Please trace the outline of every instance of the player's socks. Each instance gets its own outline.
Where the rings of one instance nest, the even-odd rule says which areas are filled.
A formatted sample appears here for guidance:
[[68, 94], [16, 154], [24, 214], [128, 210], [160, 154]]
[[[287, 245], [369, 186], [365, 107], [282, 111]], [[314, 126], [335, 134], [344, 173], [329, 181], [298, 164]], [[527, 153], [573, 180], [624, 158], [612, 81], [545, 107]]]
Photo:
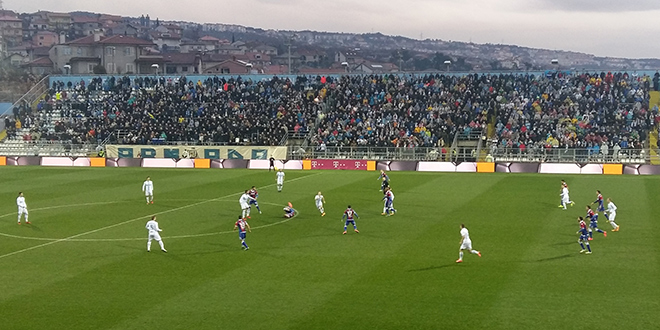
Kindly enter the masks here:
[[249, 248], [247, 244], [246, 244], [244, 240], [242, 240], [241, 243], [244, 248], [247, 249]]
[[148, 241], [147, 246], [147, 251], [150, 251], [151, 243], [151, 241]]
[[166, 252], [166, 250], [165, 250], [163, 241], [162, 240], [158, 242], [160, 246], [161, 250]]
[[463, 255], [464, 255], [463, 251], [460, 251], [459, 254], [459, 260], [462, 260], [463, 259]]
[[146, 201], [148, 205], [150, 201], [149, 202], [149, 197], [146, 197]]
[[604, 213], [605, 218], [608, 220], [609, 220], [609, 217], [607, 213]]
[[589, 238], [592, 238], [593, 236], [593, 231], [591, 230], [589, 230]]
[[590, 253], [592, 252], [590, 246], [591, 245], [587, 243], [586, 246], [588, 250], [589, 254]]
[[581, 242], [580, 241], [580, 245], [582, 249], [583, 252], [585, 249], [585, 247], [583, 243]]
[[344, 228], [344, 232], [345, 234], [347, 230], [347, 226], [345, 224]]
[[474, 250], [469, 251], [473, 254], [480, 254], [479, 251], [475, 250]]

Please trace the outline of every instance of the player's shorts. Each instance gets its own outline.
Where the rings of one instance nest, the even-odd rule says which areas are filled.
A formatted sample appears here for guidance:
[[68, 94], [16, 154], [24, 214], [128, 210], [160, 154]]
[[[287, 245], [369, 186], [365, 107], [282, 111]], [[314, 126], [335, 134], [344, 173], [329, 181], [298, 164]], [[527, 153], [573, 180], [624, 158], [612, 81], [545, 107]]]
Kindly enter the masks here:
[[355, 221], [353, 220], [346, 220], [345, 225], [347, 225], [351, 224], [355, 225]]
[[258, 204], [256, 200], [250, 200], [248, 203], [248, 205], [256, 205]]
[[280, 185], [284, 184], [283, 183], [283, 180], [277, 180], [277, 184]]
[[148, 239], [151, 240], [161, 241], [161, 237], [159, 233], [157, 232], [149, 232]]
[[562, 202], [565, 203], [569, 203], [570, 199], [569, 197], [562, 197]]
[[586, 235], [580, 235], [578, 242], [581, 243], [588, 243], [588, 236]]
[[616, 212], [614, 211], [610, 212], [609, 212], [608, 216], [608, 220], [610, 221], [614, 221], [616, 217]]
[[239, 232], [239, 239], [244, 240], [246, 237], [246, 232]]
[[391, 201], [386, 201], [385, 203], [385, 207], [387, 207], [391, 208], [393, 204], [393, 202]]
[[153, 194], [153, 190], [145, 190], [145, 196], [152, 196]]
[[461, 245], [460, 249], [463, 250], [472, 250], [472, 246], [471, 241], [464, 241]]
[[28, 214], [28, 211], [26, 207], [19, 207], [18, 209], [18, 213], [21, 214]]
[[605, 211], [604, 207], [601, 203], [597, 209], [598, 212], [602, 212]]
[[323, 207], [323, 204], [321, 203], [316, 203], [316, 207], [320, 209], [321, 208]]
[[592, 228], [598, 228], [598, 226], [597, 221], [593, 221], [593, 219], [590, 223], [589, 227]]
[[250, 207], [248, 203], [240, 203], [241, 209], [248, 209]]

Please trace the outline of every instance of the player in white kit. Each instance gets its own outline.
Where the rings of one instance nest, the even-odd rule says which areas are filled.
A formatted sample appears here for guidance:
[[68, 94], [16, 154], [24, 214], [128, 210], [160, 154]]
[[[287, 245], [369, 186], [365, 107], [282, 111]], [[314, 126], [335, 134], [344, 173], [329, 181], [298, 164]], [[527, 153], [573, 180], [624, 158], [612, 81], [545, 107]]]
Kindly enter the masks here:
[[239, 203], [242, 211], [242, 218], [249, 218], [250, 216], [250, 207], [249, 203], [253, 198], [249, 196], [249, 191], [245, 189], [244, 195], [243, 193], [239, 199]]
[[25, 200], [25, 198], [22, 192], [19, 192], [16, 202], [18, 209], [18, 223], [20, 226], [21, 222], [21, 218], [23, 214], [25, 217], [25, 223], [27, 224], [31, 224], [28, 220], [28, 213], [27, 206]]
[[164, 253], [168, 251], [164, 248], [164, 243], [163, 243], [161, 238], [159, 232], [163, 231], [159, 228], [158, 223], [156, 220], [156, 216], [152, 216], [150, 222], [149, 220], [146, 224], [146, 228], [148, 231], [148, 236], [147, 251], [150, 252], [151, 242], [152, 240], [156, 240], [159, 244], [161, 249]]
[[321, 216], [325, 216], [324, 205], [325, 201], [324, 197], [320, 191], [319, 191], [317, 195], [315, 196], [315, 200], [316, 206], [319, 211], [321, 214]]
[[472, 250], [472, 246], [468, 231], [464, 224], [461, 224], [460, 229], [461, 227], [460, 233], [462, 238], [461, 239], [460, 243], [461, 245], [459, 251], [459, 259], [455, 262], [459, 263], [463, 262], [463, 250], [468, 250], [473, 254], [477, 254], [480, 258], [481, 256], [481, 252], [473, 249]]
[[616, 213], [617, 208], [615, 204], [612, 202], [610, 198], [607, 198], [607, 211], [605, 214], [605, 216], [613, 228], [612, 232], [613, 231], [616, 231], [615, 232], [619, 231], [619, 225], [615, 223]]
[[151, 177], [147, 177], [143, 184], [142, 189], [142, 190], [145, 194], [147, 204], [153, 204], [153, 183], [150, 178]]
[[285, 175], [282, 169], [278, 169], [280, 170], [277, 173], [277, 186], [278, 192], [281, 192], [282, 190], [284, 179]]
[[566, 206], [569, 204], [574, 205], [574, 202], [570, 200], [568, 187], [567, 186], [563, 186], [561, 190], [561, 195], [560, 193], [561, 199], [561, 205], [559, 205], [560, 209], [562, 206], [565, 211], [567, 208]]

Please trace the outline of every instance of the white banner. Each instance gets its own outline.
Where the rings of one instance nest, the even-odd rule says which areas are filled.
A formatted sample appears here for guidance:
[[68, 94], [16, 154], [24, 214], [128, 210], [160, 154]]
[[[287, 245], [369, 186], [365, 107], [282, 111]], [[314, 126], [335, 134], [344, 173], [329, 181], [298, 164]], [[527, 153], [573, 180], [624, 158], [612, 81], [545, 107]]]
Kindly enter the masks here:
[[169, 158], [176, 159], [187, 158], [194, 159], [198, 158], [209, 159], [257, 159], [266, 160], [272, 157], [276, 159], [286, 159], [287, 155], [287, 146], [281, 146], [272, 147], [266, 146], [167, 146], [145, 145], [106, 145], [106, 154], [108, 158]]

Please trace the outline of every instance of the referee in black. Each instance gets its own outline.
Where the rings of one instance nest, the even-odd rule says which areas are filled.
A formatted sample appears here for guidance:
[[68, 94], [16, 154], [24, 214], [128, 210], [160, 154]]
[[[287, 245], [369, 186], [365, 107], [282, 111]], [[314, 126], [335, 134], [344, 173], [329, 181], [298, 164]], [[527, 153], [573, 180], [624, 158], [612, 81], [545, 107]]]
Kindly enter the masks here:
[[271, 156], [269, 159], [270, 164], [269, 165], [269, 172], [270, 172], [272, 168], [274, 171], [274, 163], [275, 159]]

